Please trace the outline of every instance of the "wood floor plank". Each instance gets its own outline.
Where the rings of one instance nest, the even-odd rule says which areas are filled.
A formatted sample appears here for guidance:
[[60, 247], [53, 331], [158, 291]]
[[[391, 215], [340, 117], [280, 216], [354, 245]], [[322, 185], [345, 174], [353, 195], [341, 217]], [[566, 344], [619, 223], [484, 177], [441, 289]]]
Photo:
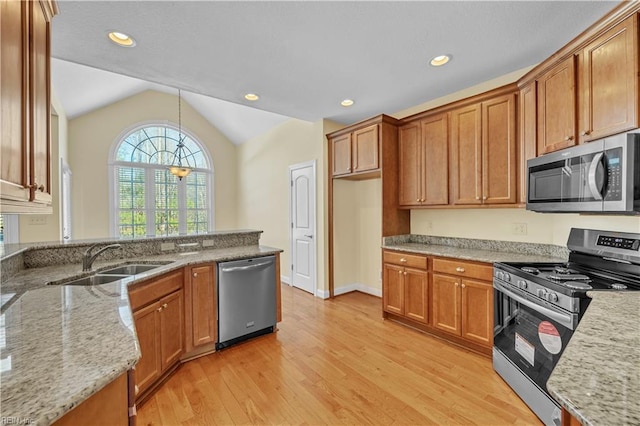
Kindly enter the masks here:
[[179, 369], [148, 402], [138, 410], [138, 425], [153, 425], [306, 424], [438, 425], [541, 425], [537, 418], [493, 370], [490, 359], [396, 323], [382, 319], [380, 298], [358, 293], [349, 293], [330, 300], [322, 300], [285, 285], [282, 289], [283, 321], [278, 324], [278, 331], [191, 361]]

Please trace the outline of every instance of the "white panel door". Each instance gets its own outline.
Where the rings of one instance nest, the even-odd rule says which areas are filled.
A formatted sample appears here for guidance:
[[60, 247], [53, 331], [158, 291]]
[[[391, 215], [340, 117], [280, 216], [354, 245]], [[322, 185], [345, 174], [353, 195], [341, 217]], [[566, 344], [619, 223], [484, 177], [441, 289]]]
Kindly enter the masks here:
[[315, 238], [316, 218], [315, 161], [290, 167], [291, 189], [290, 201], [291, 209], [291, 284], [296, 287], [315, 295], [316, 279], [316, 247]]

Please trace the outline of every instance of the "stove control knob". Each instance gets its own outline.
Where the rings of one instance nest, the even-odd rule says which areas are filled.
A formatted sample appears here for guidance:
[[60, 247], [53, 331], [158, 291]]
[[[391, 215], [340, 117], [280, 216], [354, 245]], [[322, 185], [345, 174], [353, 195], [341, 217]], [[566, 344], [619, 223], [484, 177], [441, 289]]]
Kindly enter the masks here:
[[551, 302], [556, 302], [558, 301], [558, 297], [557, 294], [553, 293], [548, 293], [547, 296], [547, 300]]
[[510, 274], [509, 274], [505, 272], [504, 275], [505, 282], [506, 281], [510, 282], [511, 281], [511, 277]]
[[504, 279], [504, 273], [500, 271], [499, 270], [496, 274], [497, 278], [502, 279]]
[[546, 299], [547, 294], [547, 290], [545, 289], [538, 289], [537, 292], [537, 296], [541, 298], [545, 298]]
[[523, 289], [527, 289], [528, 285], [528, 283], [524, 280], [518, 280], [517, 284], [519, 288]]

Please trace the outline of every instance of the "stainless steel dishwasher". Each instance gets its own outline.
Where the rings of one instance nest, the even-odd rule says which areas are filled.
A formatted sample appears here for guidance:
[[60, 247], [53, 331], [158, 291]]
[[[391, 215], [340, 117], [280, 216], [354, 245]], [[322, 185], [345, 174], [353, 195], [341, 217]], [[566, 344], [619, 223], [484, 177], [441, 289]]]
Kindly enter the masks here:
[[215, 349], [221, 349], [238, 342], [253, 337], [273, 332], [276, 325], [276, 293], [275, 256], [268, 256], [234, 261], [218, 263], [217, 289], [218, 293], [218, 341]]

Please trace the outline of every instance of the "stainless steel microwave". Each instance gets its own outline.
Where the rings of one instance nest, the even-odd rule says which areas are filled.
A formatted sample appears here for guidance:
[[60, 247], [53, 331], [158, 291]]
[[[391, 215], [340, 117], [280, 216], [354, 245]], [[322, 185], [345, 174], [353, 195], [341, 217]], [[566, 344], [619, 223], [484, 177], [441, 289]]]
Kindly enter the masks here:
[[527, 200], [526, 209], [541, 212], [597, 212], [621, 214], [640, 214], [640, 133], [624, 133], [581, 145], [565, 149], [528, 160], [527, 165], [528, 173]]

